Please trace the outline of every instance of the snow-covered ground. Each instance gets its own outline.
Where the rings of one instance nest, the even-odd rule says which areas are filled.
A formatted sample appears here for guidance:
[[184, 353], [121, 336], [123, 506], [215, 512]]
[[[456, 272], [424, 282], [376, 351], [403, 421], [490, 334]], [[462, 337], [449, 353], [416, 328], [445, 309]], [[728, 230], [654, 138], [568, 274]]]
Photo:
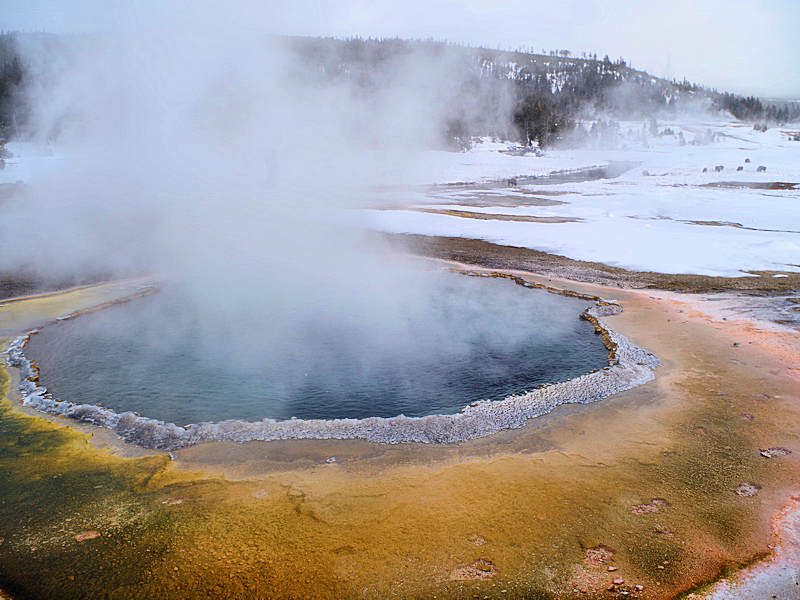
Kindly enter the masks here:
[[[654, 135], [650, 124], [641, 121], [622, 123], [615, 150], [586, 149], [549, 151], [543, 156], [516, 156], [505, 151], [509, 145], [486, 139], [467, 153], [432, 151], [408, 156], [401, 160], [377, 160], [370, 173], [370, 185], [380, 181], [380, 191], [370, 191], [370, 205], [382, 205], [392, 210], [363, 210], [357, 219], [367, 227], [387, 232], [475, 238], [638, 270], [729, 276], [738, 276], [750, 271], [800, 271], [800, 184], [792, 189], [758, 189], [751, 184], [800, 183], [800, 141], [790, 141], [788, 133], [800, 131], [800, 125], [770, 128], [767, 132], [756, 131], [750, 126], [730, 121], [687, 121], [658, 123], [659, 135]], [[14, 155], [0, 172], [0, 184], [34, 180], [65, 165], [65, 158], [52, 150], [27, 143], [8, 143], [8, 148]], [[606, 165], [612, 162], [630, 162], [638, 164], [616, 178], [557, 184], [518, 180], [518, 187], [507, 180]], [[465, 213], [561, 218], [559, 223], [470, 218]], [[419, 212], [418, 207], [464, 211], [457, 215]], [[473, 186], [441, 186], [429, 190], [425, 185], [475, 181]]]
[[[513, 156], [500, 152], [506, 146], [486, 141], [465, 154], [428, 152], [425, 169], [418, 169], [413, 183], [477, 182], [545, 174], [620, 161], [631, 161], [639, 164], [617, 178], [547, 185], [535, 184], [489, 189], [455, 187], [451, 190], [392, 192], [391, 205], [412, 208], [442, 208], [499, 215], [521, 215], [580, 219], [576, 222], [552, 223], [482, 219], [407, 210], [368, 210], [365, 219], [369, 227], [388, 232], [477, 238], [504, 245], [532, 248], [577, 259], [596, 261], [637, 270], [729, 276], [743, 275], [747, 271], [800, 271], [800, 184], [794, 189], [757, 189], [744, 184], [800, 183], [800, 142], [790, 140], [786, 132], [799, 130], [800, 126], [772, 128], [762, 133], [742, 123], [720, 122], [658, 123], [659, 132], [670, 128], [675, 134], [651, 136], [647, 122], [623, 123], [618, 149], [610, 151], [588, 150], [548, 151], [545, 156]], [[564, 203], [553, 206], [539, 206], [527, 201], [521, 191]], [[763, 164], [767, 172], [757, 172]]]

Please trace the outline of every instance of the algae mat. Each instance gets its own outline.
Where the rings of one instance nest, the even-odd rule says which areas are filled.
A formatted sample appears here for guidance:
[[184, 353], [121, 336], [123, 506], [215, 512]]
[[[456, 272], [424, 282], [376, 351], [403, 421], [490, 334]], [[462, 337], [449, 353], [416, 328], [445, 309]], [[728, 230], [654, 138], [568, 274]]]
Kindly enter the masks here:
[[[236, 444], [209, 443], [176, 452], [175, 461], [161, 454], [127, 458], [104, 432], [26, 413], [3, 394], [0, 415], [0, 587], [14, 598], [471, 598], [546, 598], [673, 597], [768, 552], [771, 516], [781, 508], [799, 474], [797, 386], [790, 363], [771, 352], [761, 336], [744, 337], [734, 325], [715, 324], [673, 302], [650, 299], [646, 295], [603, 288], [599, 295], [622, 302], [627, 312], [608, 319], [612, 327], [658, 355], [664, 363], [653, 382], [593, 405], [563, 406], [523, 428], [456, 445], [380, 445], [363, 442], [307, 441]], [[776, 447], [793, 453], [766, 459], [760, 449]], [[13, 389], [8, 369], [0, 374], [5, 390]], [[597, 288], [566, 283], [576, 290], [598, 293]]]

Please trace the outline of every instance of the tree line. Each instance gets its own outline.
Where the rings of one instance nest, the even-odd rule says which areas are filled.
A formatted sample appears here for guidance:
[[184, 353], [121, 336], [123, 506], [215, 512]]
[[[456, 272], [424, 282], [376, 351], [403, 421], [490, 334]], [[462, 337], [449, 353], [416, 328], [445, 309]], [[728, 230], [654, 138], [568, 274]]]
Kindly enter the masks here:
[[19, 121], [17, 113], [17, 108], [19, 104], [19, 94], [23, 81], [23, 70], [22, 61], [16, 46], [16, 35], [9, 33], [0, 34], [0, 140], [15, 136], [19, 133]]
[[780, 105], [776, 103], [766, 104], [756, 97], [752, 96], [744, 97], [729, 93], [717, 93], [717, 102], [720, 108], [729, 112], [739, 120], [754, 122], [764, 122], [764, 124], [780, 124], [800, 120], [800, 102], [787, 102]]
[[[613, 61], [606, 55], [600, 60], [595, 53], [573, 58], [567, 50], [543, 51], [539, 54], [528, 51], [505, 51], [457, 46], [430, 40], [375, 39], [289, 38], [288, 43], [315, 75], [322, 73], [333, 80], [348, 79], [368, 89], [376, 89], [387, 84], [388, 76], [404, 57], [416, 57], [421, 61], [445, 60], [456, 72], [452, 78], [452, 92], [447, 98], [448, 115], [444, 122], [443, 136], [455, 147], [466, 147], [471, 136], [518, 137], [521, 142], [545, 147], [581, 137], [582, 131], [575, 135], [579, 119], [649, 119], [671, 116], [682, 110], [722, 110], [742, 121], [775, 124], [800, 120], [800, 104], [765, 103], [758, 99], [706, 88], [686, 80], [666, 80], [632, 68], [623, 57]], [[510, 98], [509, 114], [499, 115], [491, 108]]]
[[[585, 118], [648, 119], [673, 114], [678, 110], [701, 106], [727, 111], [742, 121], [776, 124], [800, 119], [800, 104], [769, 104], [757, 98], [710, 90], [687, 81], [668, 81], [630, 67], [622, 57], [613, 61], [606, 56], [599, 60], [596, 54], [585, 54], [579, 58], [564, 50], [536, 53], [524, 51], [504, 51], [461, 46], [428, 40], [281, 37], [294, 58], [294, 78], [312, 86], [346, 80], [364, 95], [375, 93], [394, 85], [424, 86], [442, 88], [435, 99], [442, 114], [441, 133], [442, 142], [455, 148], [466, 148], [474, 136], [492, 136], [547, 147], [574, 137], [578, 121]], [[26, 34], [0, 33], [0, 139], [24, 135], [28, 124], [28, 110], [22, 93], [29, 75], [17, 47], [18, 37]], [[430, 71], [435, 81], [414, 74], [414, 69]], [[58, 45], [58, 39], [50, 36], [47, 43]]]

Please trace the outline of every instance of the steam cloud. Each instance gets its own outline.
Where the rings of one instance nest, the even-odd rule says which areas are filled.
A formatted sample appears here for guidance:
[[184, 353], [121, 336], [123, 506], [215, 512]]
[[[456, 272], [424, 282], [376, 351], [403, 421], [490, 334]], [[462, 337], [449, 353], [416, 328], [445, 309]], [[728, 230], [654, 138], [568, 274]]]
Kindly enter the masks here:
[[23, 200], [9, 205], [1, 225], [2, 269], [33, 263], [49, 274], [104, 271], [118, 277], [145, 271], [179, 292], [180, 306], [164, 314], [174, 325], [152, 322], [141, 332], [155, 343], [169, 343], [191, 329], [213, 353], [222, 342], [230, 360], [302, 360], [296, 349], [325, 337], [362, 350], [366, 364], [423, 338], [431, 359], [478, 336], [517, 339], [518, 332], [485, 331], [477, 318], [456, 341], [442, 325], [452, 311], [467, 310], [477, 315], [485, 304], [442, 304], [442, 289], [448, 285], [387, 253], [347, 222], [388, 172], [411, 172], [419, 164], [419, 151], [443, 129], [442, 100], [453, 83], [446, 57], [434, 64], [410, 54], [398, 62], [385, 86], [368, 94], [352, 84], [320, 85], [279, 39], [197, 19], [175, 19], [102, 36], [82, 37], [56, 60], [39, 46], [22, 49], [39, 85], [28, 90], [35, 113], [36, 134], [67, 158], [58, 169], [27, 184]]

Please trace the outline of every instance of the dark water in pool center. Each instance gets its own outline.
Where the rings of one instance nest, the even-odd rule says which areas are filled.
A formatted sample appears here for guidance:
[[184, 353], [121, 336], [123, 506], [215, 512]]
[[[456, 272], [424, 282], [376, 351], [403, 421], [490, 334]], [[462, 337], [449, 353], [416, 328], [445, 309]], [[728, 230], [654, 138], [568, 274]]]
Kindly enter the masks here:
[[519, 286], [509, 281], [447, 274], [425, 305], [409, 311], [408, 320], [394, 318], [385, 332], [379, 318], [364, 328], [330, 319], [301, 326], [291, 321], [291, 333], [272, 336], [253, 327], [242, 341], [228, 330], [203, 327], [206, 320], [186, 318], [185, 299], [176, 290], [165, 290], [152, 296], [46, 327], [27, 345], [26, 355], [40, 364], [42, 383], [60, 400], [99, 405], [121, 412], [128, 411], [182, 425], [207, 421], [273, 419], [413, 416], [454, 413], [471, 402], [484, 399], [496, 400], [548, 383], [565, 380], [606, 365], [607, 351], [589, 323], [578, 317], [588, 302]]

